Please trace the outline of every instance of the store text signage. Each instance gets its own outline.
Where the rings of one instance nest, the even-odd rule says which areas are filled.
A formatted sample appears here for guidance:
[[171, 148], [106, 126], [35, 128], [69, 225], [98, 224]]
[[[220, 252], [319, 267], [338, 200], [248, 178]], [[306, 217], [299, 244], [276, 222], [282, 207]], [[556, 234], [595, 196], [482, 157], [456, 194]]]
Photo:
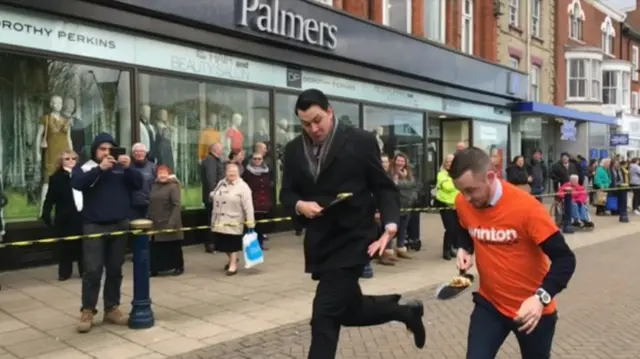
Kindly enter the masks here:
[[338, 41], [337, 35], [338, 29], [336, 25], [310, 18], [306, 18], [301, 15], [294, 12], [281, 9], [279, 0], [237, 0], [237, 26], [246, 27], [256, 31], [268, 33], [300, 42], [333, 50], [337, 47]]
[[38, 36], [50, 39], [54, 38], [58, 41], [70, 43], [81, 44], [103, 48], [112, 50], [116, 48], [116, 44], [114, 40], [95, 36], [94, 35], [76, 31], [63, 29], [56, 29], [42, 25], [38, 23], [33, 23], [25, 21], [14, 21], [0, 18], [0, 29], [4, 32], [20, 33], [32, 36]]

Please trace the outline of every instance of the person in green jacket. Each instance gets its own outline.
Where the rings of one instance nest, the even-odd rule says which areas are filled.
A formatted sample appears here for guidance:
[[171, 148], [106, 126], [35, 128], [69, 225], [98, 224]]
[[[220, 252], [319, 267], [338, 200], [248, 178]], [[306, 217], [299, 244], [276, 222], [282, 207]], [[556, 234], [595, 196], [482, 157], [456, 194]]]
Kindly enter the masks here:
[[[611, 180], [609, 168], [610, 168], [611, 160], [610, 158], [605, 158], [601, 160], [600, 165], [596, 169], [593, 181], [593, 185], [594, 189], [598, 190], [600, 189], [605, 190], [611, 187]], [[596, 192], [596, 215], [604, 215], [606, 212], [606, 193], [602, 195]], [[605, 202], [604, 204], [597, 202], [601, 195]]]
[[443, 259], [450, 260], [456, 257], [457, 239], [458, 217], [455, 208], [455, 200], [459, 192], [455, 186], [452, 179], [449, 175], [448, 171], [454, 158], [454, 154], [448, 154], [445, 158], [437, 176], [436, 195], [436, 206], [441, 208], [440, 213], [441, 218], [445, 231], [443, 240], [442, 255]]

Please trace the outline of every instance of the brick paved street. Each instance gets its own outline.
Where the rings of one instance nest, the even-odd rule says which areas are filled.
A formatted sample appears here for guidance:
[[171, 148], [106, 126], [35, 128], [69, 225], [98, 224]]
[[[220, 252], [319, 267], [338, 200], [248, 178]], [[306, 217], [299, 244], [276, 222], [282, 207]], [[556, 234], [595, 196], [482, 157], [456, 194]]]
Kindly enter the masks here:
[[[569, 289], [559, 297], [560, 318], [553, 355], [553, 359], [640, 359], [640, 288], [636, 277], [640, 270], [640, 262], [636, 259], [640, 250], [640, 242], [635, 234], [627, 237], [577, 250], [578, 262], [578, 271]], [[371, 359], [375, 358], [392, 359], [426, 358], [451, 359], [463, 359], [466, 345], [465, 337], [469, 314], [472, 307], [469, 296], [446, 302], [437, 301], [431, 298], [433, 287], [410, 294], [411, 296], [425, 299], [428, 312], [428, 347], [422, 351], [417, 351], [401, 325], [391, 325], [360, 329], [343, 329], [341, 337], [339, 357], [345, 359]], [[217, 345], [178, 357], [182, 359], [204, 358], [219, 359], [306, 358], [310, 332], [307, 320], [298, 323], [237, 340]], [[498, 358], [511, 359], [519, 357], [516, 339], [511, 335]]]
[[[0, 359], [30, 358], [39, 359], [161, 359], [201, 350], [208, 357], [221, 348], [228, 351], [239, 343], [245, 347], [244, 351], [219, 357], [260, 359], [260, 353], [270, 353], [277, 349], [290, 354], [271, 354], [272, 358], [303, 358], [303, 350], [308, 340], [293, 332], [307, 333], [314, 283], [303, 273], [301, 238], [285, 233], [272, 236], [271, 250], [266, 253], [266, 262], [253, 270], [241, 270], [237, 276], [227, 277], [223, 273], [224, 255], [204, 253], [200, 245], [185, 248], [186, 273], [179, 277], [152, 278], [151, 293], [156, 322], [155, 327], [145, 330], [134, 330], [100, 323], [103, 315], [98, 315], [95, 327], [90, 334], [78, 335], [74, 328], [80, 304], [80, 282], [77, 277], [65, 282], [56, 281], [56, 268], [52, 266], [3, 273], [0, 277]], [[430, 287], [450, 278], [455, 271], [453, 263], [440, 260], [442, 229], [439, 216], [425, 214], [422, 219], [423, 249], [411, 260], [403, 261], [394, 267], [375, 266], [375, 279], [362, 282], [363, 290], [368, 293], [408, 292]], [[430, 306], [432, 327], [430, 349], [419, 353], [445, 359], [460, 358], [462, 347], [458, 342], [464, 332], [466, 316], [470, 307], [467, 300], [446, 303], [451, 307]], [[365, 351], [378, 343], [397, 358], [421, 358], [412, 348], [403, 346], [409, 339], [400, 327], [378, 327], [362, 331], [344, 331], [342, 346], [345, 358], [376, 358], [376, 354], [370, 354]], [[634, 215], [630, 224], [620, 225], [615, 217], [596, 217], [596, 231], [568, 236], [569, 244], [574, 248], [595, 246], [640, 232], [640, 217]], [[122, 306], [123, 312], [129, 312], [133, 285], [130, 261], [124, 267]], [[619, 265], [625, 265], [626, 253], [639, 252], [632, 246], [620, 249], [621, 254], [607, 255], [606, 260]], [[448, 357], [433, 352], [437, 348], [459, 353]], [[369, 338], [367, 345], [357, 343], [357, 337]], [[287, 344], [265, 340], [270, 338], [285, 340]], [[563, 320], [563, 326], [572, 322], [580, 323], [572, 319]], [[268, 330], [280, 330], [283, 334], [269, 334]], [[252, 343], [264, 343], [263, 347], [251, 347]], [[597, 331], [610, 332], [608, 328], [597, 327]], [[441, 323], [455, 323], [453, 329]], [[228, 343], [221, 347], [207, 348], [221, 343]], [[607, 246], [594, 251], [609, 251]], [[625, 312], [623, 318], [630, 318], [631, 314]], [[609, 318], [610, 313], [604, 313], [603, 318]], [[622, 299], [632, 296], [619, 294]], [[584, 290], [579, 286], [572, 291]], [[198, 358], [188, 354], [185, 358]], [[597, 265], [600, 270], [607, 265]], [[382, 357], [395, 358], [391, 354]], [[581, 328], [577, 333], [584, 336]]]

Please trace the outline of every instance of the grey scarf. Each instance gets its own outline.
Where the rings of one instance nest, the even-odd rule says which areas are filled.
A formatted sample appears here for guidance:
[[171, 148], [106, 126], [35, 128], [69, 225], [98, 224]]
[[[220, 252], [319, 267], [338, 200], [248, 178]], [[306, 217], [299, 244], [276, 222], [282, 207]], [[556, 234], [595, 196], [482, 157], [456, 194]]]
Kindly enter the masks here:
[[333, 120], [333, 128], [323, 143], [319, 145], [315, 144], [307, 134], [303, 132], [302, 139], [305, 155], [311, 172], [315, 180], [317, 181], [320, 171], [332, 144], [333, 139], [338, 123], [334, 117]]

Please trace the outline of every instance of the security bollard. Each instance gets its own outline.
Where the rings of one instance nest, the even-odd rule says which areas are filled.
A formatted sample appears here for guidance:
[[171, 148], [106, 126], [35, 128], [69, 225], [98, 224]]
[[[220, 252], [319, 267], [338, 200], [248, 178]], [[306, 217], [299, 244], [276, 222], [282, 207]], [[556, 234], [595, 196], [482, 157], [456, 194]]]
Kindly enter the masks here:
[[574, 230], [572, 224], [572, 193], [570, 189], [566, 189], [563, 199], [563, 206], [564, 208], [562, 220], [563, 224], [562, 232], [567, 234], [574, 233]]
[[149, 238], [148, 232], [153, 226], [152, 221], [145, 219], [139, 219], [131, 221], [131, 226], [133, 230], [142, 230], [136, 236], [133, 242], [133, 277], [134, 296], [132, 302], [132, 308], [130, 313], [128, 326], [132, 329], [146, 329], [154, 326], [154, 315], [151, 307], [150, 288], [150, 261]]
[[628, 192], [626, 188], [624, 188], [620, 190], [618, 197], [619, 222], [623, 223], [627, 223], [629, 222], [628, 213]]

